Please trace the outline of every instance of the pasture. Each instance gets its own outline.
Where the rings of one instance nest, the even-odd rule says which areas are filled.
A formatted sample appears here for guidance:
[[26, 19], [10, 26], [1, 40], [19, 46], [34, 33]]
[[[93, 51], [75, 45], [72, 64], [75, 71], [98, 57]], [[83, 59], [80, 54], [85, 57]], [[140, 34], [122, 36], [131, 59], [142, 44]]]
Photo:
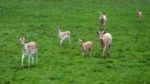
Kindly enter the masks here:
[[[150, 0], [0, 0], [0, 84], [150, 84]], [[28, 39], [28, 41], [33, 41], [37, 42], [39, 47], [38, 56], [38, 63], [28, 68], [27, 65], [27, 58], [25, 58], [25, 67], [21, 67], [21, 46], [17, 40], [17, 36], [26, 36]], [[105, 12], [108, 18], [106, 25], [106, 31], [112, 34], [113, 38], [112, 46], [111, 51], [111, 56], [103, 57], [100, 51], [99, 38], [96, 33], [99, 27], [98, 16], [99, 18], [99, 12]], [[91, 40], [93, 43], [93, 51], [91, 56], [82, 56], [78, 40], [79, 38], [83, 38], [86, 40]], [[62, 46], [59, 45], [59, 41], [57, 31], [56, 33], [56, 28], [59, 24], [62, 28], [61, 31], [69, 30], [71, 33], [71, 43], [69, 46], [67, 40], [64, 41]], [[143, 13], [143, 18], [141, 21], [137, 20], [136, 15], [136, 9], [140, 9]]]

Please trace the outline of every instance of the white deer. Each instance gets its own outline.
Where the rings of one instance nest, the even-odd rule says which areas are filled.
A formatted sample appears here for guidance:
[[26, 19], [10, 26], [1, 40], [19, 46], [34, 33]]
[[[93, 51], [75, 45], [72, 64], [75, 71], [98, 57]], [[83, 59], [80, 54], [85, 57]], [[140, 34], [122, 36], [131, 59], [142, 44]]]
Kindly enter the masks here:
[[112, 35], [109, 33], [104, 33], [104, 31], [98, 31], [97, 34], [99, 35], [100, 43], [102, 48], [103, 54], [104, 57], [105, 53], [108, 53], [110, 56], [110, 50], [112, 42]]
[[69, 45], [70, 43], [71, 34], [70, 31], [61, 32], [63, 31], [61, 31], [61, 27], [59, 25], [57, 28], [58, 36], [59, 39], [60, 37], [60, 45], [62, 45], [63, 41], [66, 39], [70, 40], [69, 41]]
[[83, 38], [83, 40], [79, 39], [79, 43], [82, 49], [82, 55], [87, 54], [91, 55], [92, 51], [92, 47], [93, 43], [91, 41], [87, 41], [85, 42]]
[[22, 52], [21, 65], [24, 66], [24, 58], [27, 57], [28, 57], [28, 68], [30, 65], [30, 61], [32, 58], [32, 65], [34, 61], [34, 56], [36, 56], [36, 64], [37, 62], [37, 57], [38, 47], [36, 42], [30, 42], [26, 43], [26, 41], [25, 37], [18, 37], [17, 35], [17, 37], [20, 42], [22, 46]]
[[102, 30], [105, 30], [104, 26], [105, 26], [107, 19], [106, 15], [104, 14], [106, 13], [100, 13], [99, 20], [101, 26], [100, 26]]
[[139, 20], [141, 20], [142, 16], [142, 12], [141, 11], [137, 9], [137, 10], [136, 14]]

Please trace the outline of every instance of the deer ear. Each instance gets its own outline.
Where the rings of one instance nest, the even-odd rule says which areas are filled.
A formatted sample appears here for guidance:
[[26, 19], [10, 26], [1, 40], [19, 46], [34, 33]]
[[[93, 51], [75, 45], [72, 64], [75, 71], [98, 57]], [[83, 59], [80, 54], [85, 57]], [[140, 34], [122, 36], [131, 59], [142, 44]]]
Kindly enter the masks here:
[[83, 41], [79, 38], [78, 40], [81, 41]]
[[18, 43], [19, 43], [20, 39], [20, 37], [18, 35], [16, 38]]
[[17, 36], [16, 37], [17, 44], [20, 44], [20, 38], [21, 37]]
[[19, 36], [16, 37], [18, 41], [19, 37]]
[[27, 36], [25, 34], [24, 38], [27, 39]]
[[95, 32], [98, 34], [99, 34], [99, 32]]
[[60, 24], [57, 28], [61, 28]]

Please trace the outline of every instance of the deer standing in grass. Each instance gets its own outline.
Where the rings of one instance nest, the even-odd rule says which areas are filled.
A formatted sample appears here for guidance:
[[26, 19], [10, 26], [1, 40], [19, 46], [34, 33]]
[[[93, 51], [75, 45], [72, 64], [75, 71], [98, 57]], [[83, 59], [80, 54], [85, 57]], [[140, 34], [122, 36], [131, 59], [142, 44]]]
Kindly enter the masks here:
[[136, 14], [139, 20], [141, 20], [142, 16], [142, 12], [141, 11], [137, 9], [137, 10]]
[[105, 26], [107, 19], [106, 14], [104, 13], [100, 13], [99, 19], [100, 25], [101, 30], [105, 30]]
[[36, 42], [30, 42], [26, 43], [26, 38], [24, 37], [18, 37], [17, 35], [17, 37], [20, 42], [22, 46], [22, 52], [21, 65], [24, 66], [24, 58], [27, 57], [28, 57], [28, 68], [30, 66], [30, 62], [32, 58], [32, 65], [34, 61], [34, 57], [36, 57], [36, 64], [37, 62], [37, 57], [38, 47]]
[[92, 51], [92, 47], [93, 43], [91, 41], [87, 41], [85, 42], [83, 38], [83, 40], [79, 39], [79, 43], [82, 49], [82, 55], [87, 54], [91, 55]]
[[62, 45], [63, 41], [66, 39], [70, 40], [69, 41], [69, 45], [70, 43], [71, 34], [70, 31], [61, 32], [63, 31], [61, 31], [61, 27], [59, 25], [57, 28], [58, 36], [60, 39], [60, 45]]
[[98, 31], [97, 34], [99, 35], [100, 43], [102, 48], [103, 54], [104, 57], [106, 52], [107, 53], [108, 53], [109, 56], [110, 54], [110, 50], [112, 42], [112, 35], [109, 33], [104, 33], [104, 31]]

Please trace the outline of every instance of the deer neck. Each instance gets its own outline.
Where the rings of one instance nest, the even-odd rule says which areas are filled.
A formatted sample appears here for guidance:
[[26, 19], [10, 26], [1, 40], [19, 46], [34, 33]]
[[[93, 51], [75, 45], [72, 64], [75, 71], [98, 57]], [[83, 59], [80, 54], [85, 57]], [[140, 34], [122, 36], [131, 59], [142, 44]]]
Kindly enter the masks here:
[[82, 43], [80, 45], [83, 49], [83, 43]]
[[83, 44], [82, 42], [80, 45], [81, 46], [81, 50], [84, 51]]
[[103, 39], [100, 39], [101, 44], [102, 48], [104, 47], [104, 43]]
[[58, 36], [61, 37], [61, 30], [59, 28], [58, 32]]
[[26, 43], [24, 43], [23, 45], [22, 43], [22, 48], [23, 52], [27, 52], [26, 45]]
[[61, 30], [60, 29], [58, 30], [59, 34], [61, 34]]

